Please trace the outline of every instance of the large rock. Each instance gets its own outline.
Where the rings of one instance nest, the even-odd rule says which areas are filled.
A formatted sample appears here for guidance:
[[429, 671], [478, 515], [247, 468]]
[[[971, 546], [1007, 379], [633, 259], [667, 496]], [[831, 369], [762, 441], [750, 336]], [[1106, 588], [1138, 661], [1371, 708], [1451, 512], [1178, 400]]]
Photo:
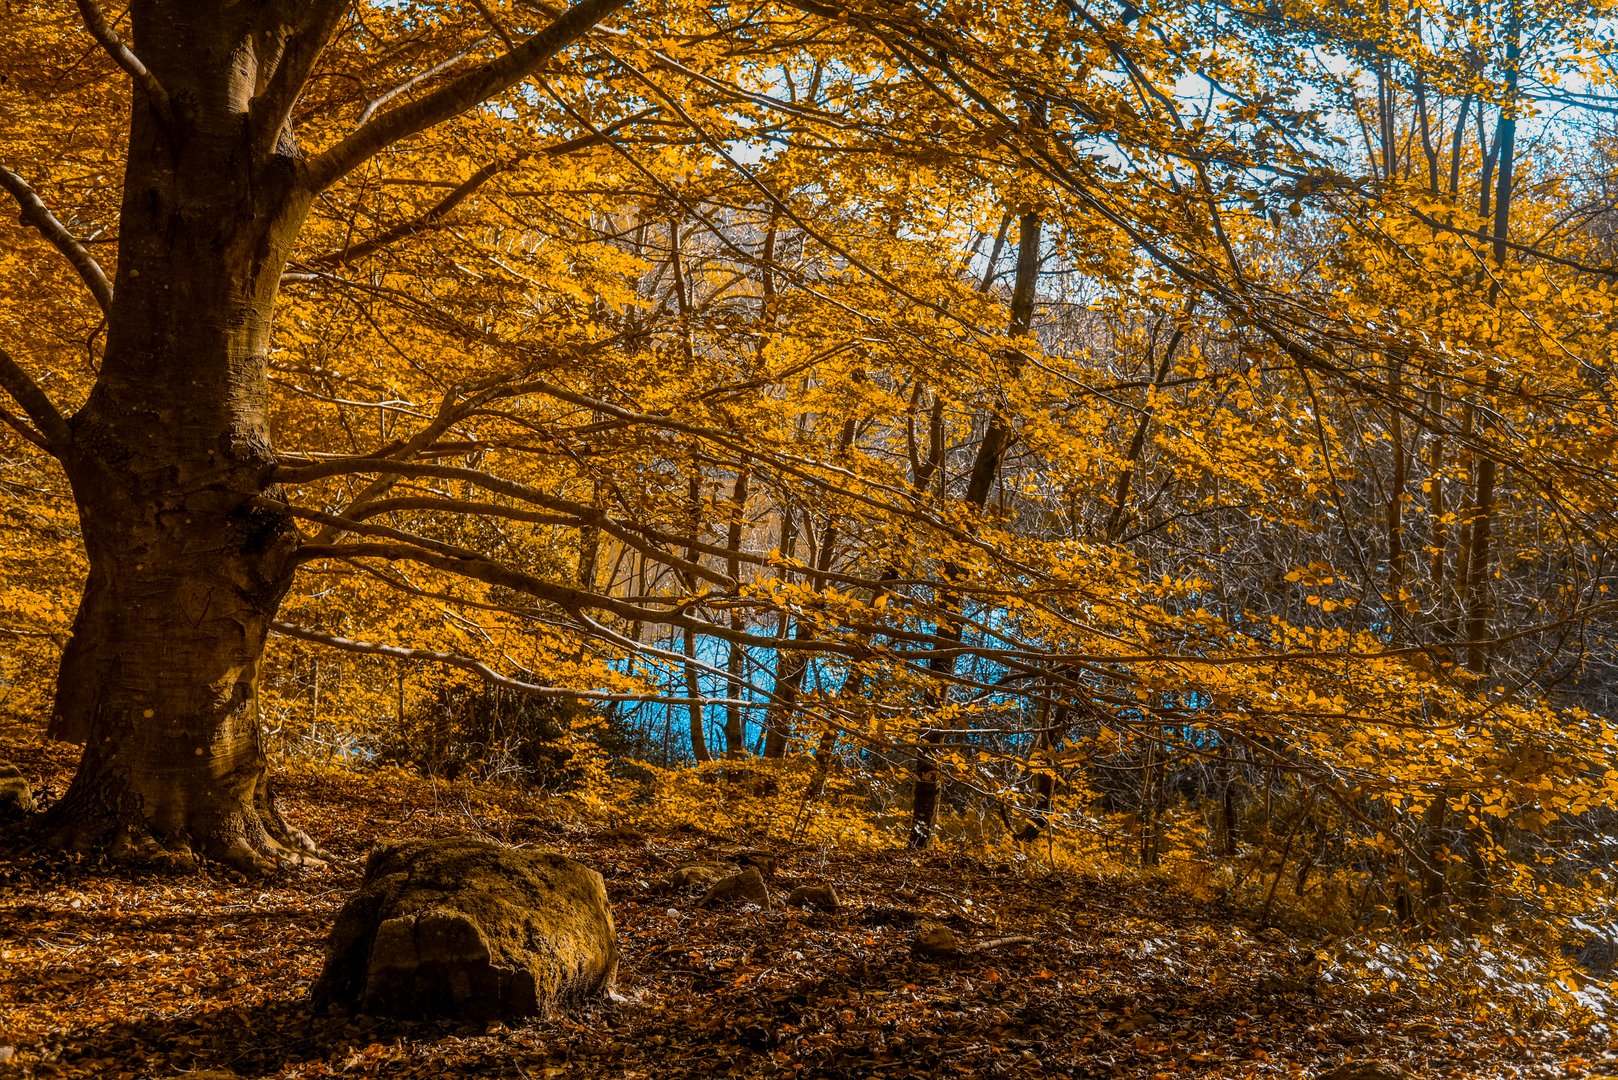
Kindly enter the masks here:
[[0, 764], [0, 820], [25, 816], [36, 811], [36, 804], [29, 784], [17, 767], [7, 764]]
[[326, 966], [312, 993], [317, 1009], [337, 1005], [367, 1013], [405, 1017], [445, 1016], [469, 1020], [511, 1019], [550, 1012], [555, 1006], [606, 993], [612, 986], [619, 958], [616, 937], [602, 875], [574, 860], [555, 853], [514, 849], [471, 838], [416, 840], [380, 848], [370, 856], [360, 890], [345, 904], [328, 938]]

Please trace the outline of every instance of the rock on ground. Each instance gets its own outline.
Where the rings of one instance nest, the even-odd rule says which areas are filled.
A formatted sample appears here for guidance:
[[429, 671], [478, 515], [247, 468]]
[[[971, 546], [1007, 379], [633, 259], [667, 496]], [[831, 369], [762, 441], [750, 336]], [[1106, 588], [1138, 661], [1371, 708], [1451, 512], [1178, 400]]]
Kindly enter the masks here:
[[703, 861], [685, 864], [675, 869], [660, 886], [665, 891], [709, 886], [735, 873], [737, 869], [734, 864], [715, 861]]
[[415, 839], [379, 848], [370, 856], [360, 890], [345, 904], [328, 938], [325, 967], [312, 993], [317, 1009], [336, 1005], [366, 1013], [404, 1017], [440, 1016], [482, 1021], [548, 1014], [556, 1006], [610, 991], [618, 963], [617, 939], [602, 876], [583, 864], [556, 853], [514, 849], [471, 838]]
[[30, 786], [17, 767], [7, 764], [0, 764], [0, 819], [20, 817], [35, 812], [36, 804]]
[[912, 953], [920, 958], [932, 960], [953, 959], [964, 955], [967, 950], [964, 941], [948, 926], [936, 925], [921, 931], [912, 939]]
[[803, 908], [816, 909], [830, 913], [837, 913], [841, 907], [840, 897], [833, 886], [829, 884], [805, 884], [792, 889], [785, 900], [788, 904]]
[[768, 910], [771, 905], [769, 890], [759, 870], [755, 867], [750, 866], [740, 872], [730, 875], [714, 883], [698, 902], [698, 906], [703, 907], [733, 903], [754, 903]]

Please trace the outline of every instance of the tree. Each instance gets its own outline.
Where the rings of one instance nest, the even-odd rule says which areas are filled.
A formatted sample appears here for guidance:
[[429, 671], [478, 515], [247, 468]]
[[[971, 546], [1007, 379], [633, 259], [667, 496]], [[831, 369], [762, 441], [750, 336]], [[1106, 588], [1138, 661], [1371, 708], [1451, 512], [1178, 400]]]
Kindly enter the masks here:
[[300, 537], [271, 478], [275, 462], [266, 421], [266, 361], [282, 273], [314, 198], [371, 158], [517, 84], [625, 1], [584, 0], [491, 59], [471, 65], [417, 98], [376, 111], [353, 131], [310, 157], [299, 146], [294, 109], [330, 40], [352, 15], [344, 0], [293, 0], [231, 9], [176, 0], [134, 4], [128, 45], [92, 0], [79, 9], [91, 34], [134, 83], [114, 279], [110, 281], [92, 256], [9, 169], [2, 175], [26, 216], [72, 263], [106, 315], [106, 342], [99, 373], [83, 407], [68, 419], [12, 356], [0, 352], [0, 379], [71, 480], [89, 560], [88, 580], [62, 661], [51, 733], [86, 744], [75, 782], [52, 814], [62, 842], [75, 848], [109, 844], [113, 854], [206, 856], [246, 869], [316, 854], [308, 839], [281, 822], [268, 786], [255, 706], [259, 665], [270, 623], [290, 584]]

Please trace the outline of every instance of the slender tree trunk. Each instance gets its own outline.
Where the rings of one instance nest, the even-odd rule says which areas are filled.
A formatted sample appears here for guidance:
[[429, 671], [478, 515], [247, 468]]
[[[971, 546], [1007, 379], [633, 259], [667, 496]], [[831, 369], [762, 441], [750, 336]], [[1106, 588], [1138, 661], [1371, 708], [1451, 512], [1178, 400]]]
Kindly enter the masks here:
[[266, 158], [255, 154], [246, 118], [256, 57], [246, 18], [167, 6], [147, 13], [143, 57], [180, 106], [159, 113], [143, 92], [135, 96], [121, 214], [116, 282], [101, 373], [86, 405], [72, 420], [73, 443], [64, 460], [82, 523], [90, 573], [60, 669], [53, 736], [86, 744], [79, 771], [45, 823], [55, 842], [77, 849], [105, 848], [116, 857], [186, 861], [200, 855], [252, 870], [312, 852], [308, 838], [286, 827], [274, 809], [260, 736], [256, 686], [269, 623], [289, 585], [299, 536], [267, 481], [273, 460], [266, 414], [266, 354], [279, 277], [310, 200], [299, 181], [300, 160], [288, 137]]
[[[778, 758], [785, 756], [790, 737], [797, 685], [801, 680], [801, 675], [793, 675], [803, 661], [802, 656], [778, 647], [774, 653], [776, 659], [772, 690], [777, 699], [766, 712], [763, 757]], [[778, 549], [786, 560], [794, 557], [796, 545], [796, 527], [793, 508], [789, 503], [781, 509], [780, 539]], [[797, 633], [797, 626], [784, 606], [780, 611], [777, 640], [784, 642]], [[783, 568], [781, 576], [783, 582], [791, 584], [791, 572]]]
[[[936, 724], [920, 741], [915, 750], [912, 822], [908, 842], [912, 848], [923, 849], [931, 843], [937, 819], [941, 778], [934, 750], [946, 733]], [[1020, 217], [1018, 258], [1010, 314], [1010, 330], [1013, 337], [1027, 335], [1031, 330], [1039, 267], [1042, 224], [1038, 213], [1028, 209]], [[1011, 428], [1005, 410], [992, 411], [968, 477], [964, 501], [980, 510], [985, 506], [1011, 443]], [[960, 642], [962, 630], [957, 617], [960, 601], [946, 589], [940, 590], [939, 603], [941, 614], [935, 635], [942, 641]], [[936, 658], [929, 666], [940, 678], [937, 691], [931, 697], [935, 709], [948, 705], [949, 685], [956, 669], [954, 656]], [[945, 566], [943, 577], [946, 582], [958, 575], [955, 566]], [[1019, 365], [1015, 354], [1010, 364], [1013, 379]]]
[[1162, 767], [1158, 747], [1155, 741], [1148, 744], [1147, 755], [1141, 774], [1139, 796], [1140, 803], [1138, 849], [1139, 864], [1143, 867], [1158, 866], [1159, 841], [1158, 843], [1160, 787], [1158, 775]]
[[1016, 836], [1021, 842], [1030, 842], [1038, 838], [1047, 827], [1057, 785], [1057, 768], [1056, 751], [1071, 725], [1070, 707], [1066, 705], [1054, 706], [1047, 697], [1041, 704], [1038, 729], [1031, 755], [1041, 765], [1034, 777], [1034, 798], [1031, 806], [1029, 819]]
[[1237, 749], [1231, 746], [1222, 753], [1220, 770], [1221, 792], [1220, 818], [1221, 822], [1221, 851], [1228, 859], [1237, 856], [1240, 830], [1238, 800]]
[[[1462, 583], [1466, 613], [1465, 636], [1468, 641], [1467, 667], [1480, 675], [1488, 670], [1489, 656], [1483, 641], [1487, 633], [1493, 595], [1489, 582], [1498, 465], [1492, 455], [1480, 454], [1472, 519], [1472, 553], [1468, 576]], [[1499, 168], [1493, 206], [1493, 257], [1497, 269], [1504, 269], [1509, 253], [1508, 239], [1514, 188], [1515, 115], [1519, 54], [1517, 9], [1513, 4], [1508, 29], [1506, 88], [1496, 138], [1499, 148]], [[1499, 370], [1491, 369], [1485, 377], [1485, 395], [1492, 394], [1499, 385]], [[1490, 307], [1498, 303], [1499, 276], [1488, 290]]]
[[688, 627], [683, 632], [682, 650], [684, 658], [683, 669], [688, 703], [689, 737], [694, 759], [699, 762], [708, 762], [713, 759], [707, 744], [705, 716], [699, 670], [697, 664], [696, 631]]
[[1392, 466], [1389, 496], [1386, 508], [1386, 540], [1388, 557], [1387, 606], [1397, 616], [1389, 622], [1406, 623], [1404, 615], [1408, 557], [1404, 543], [1403, 514], [1407, 473], [1407, 460], [1403, 429], [1402, 405], [1403, 381], [1402, 361], [1395, 357], [1389, 357], [1389, 393], [1392, 404], [1389, 411], [1388, 429], [1391, 442]]
[[[682, 634], [683, 670], [688, 703], [689, 735], [693, 756], [699, 763], [713, 760], [706, 738], [705, 709], [698, 664], [697, 634], [693, 628], [687, 627]], [[693, 455], [688, 489], [689, 523], [691, 543], [686, 546], [686, 560], [694, 564], [700, 562], [701, 556], [695, 545], [700, 537], [703, 502], [700, 463]], [[695, 592], [696, 578], [689, 573], [683, 573], [683, 581], [688, 594]]]
[[1154, 411], [1151, 399], [1161, 388], [1172, 371], [1175, 355], [1195, 307], [1194, 299], [1186, 307], [1183, 320], [1177, 320], [1163, 353], [1153, 374], [1147, 404], [1143, 407], [1126, 453], [1125, 461], [1117, 479], [1104, 535], [1109, 542], [1119, 538], [1128, 519], [1126, 512], [1134, 476], [1144, 449]]
[[[1428, 605], [1436, 622], [1442, 627], [1444, 619], [1445, 573], [1448, 560], [1450, 534], [1446, 519], [1445, 480], [1443, 476], [1446, 454], [1442, 428], [1435, 424], [1428, 441], [1428, 513], [1430, 523]], [[1440, 377], [1435, 375], [1428, 394], [1428, 413], [1435, 418], [1443, 417], [1445, 406]]]
[[[727, 572], [733, 580], [740, 581], [740, 563], [738, 555], [746, 523], [746, 506], [748, 498], [749, 472], [745, 466], [738, 471], [732, 495], [732, 515], [727, 536], [727, 550], [732, 553], [727, 562]], [[735, 702], [743, 698], [745, 683], [746, 647], [731, 641], [727, 647], [727, 678], [728, 696]], [[746, 755], [745, 718], [742, 705], [729, 704], [726, 713], [726, 756], [734, 759]], [[729, 615], [730, 629], [740, 632], [744, 628], [739, 610], [733, 608]]]

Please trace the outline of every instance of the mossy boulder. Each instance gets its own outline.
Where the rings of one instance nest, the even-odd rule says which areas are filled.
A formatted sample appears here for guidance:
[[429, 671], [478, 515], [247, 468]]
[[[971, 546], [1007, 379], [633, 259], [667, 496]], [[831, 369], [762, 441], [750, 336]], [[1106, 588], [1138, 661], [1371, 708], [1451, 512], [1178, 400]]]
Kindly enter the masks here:
[[17, 767], [7, 764], [0, 764], [0, 820], [25, 816], [34, 812], [37, 807], [29, 784]]
[[379, 848], [370, 856], [360, 889], [344, 906], [327, 940], [327, 962], [312, 994], [317, 1010], [335, 1005], [363, 1013], [410, 1018], [443, 1017], [480, 1021], [548, 1014], [557, 1007], [607, 993], [613, 984], [619, 955], [603, 878], [595, 870], [557, 853], [515, 849], [473, 838], [418, 839]]

